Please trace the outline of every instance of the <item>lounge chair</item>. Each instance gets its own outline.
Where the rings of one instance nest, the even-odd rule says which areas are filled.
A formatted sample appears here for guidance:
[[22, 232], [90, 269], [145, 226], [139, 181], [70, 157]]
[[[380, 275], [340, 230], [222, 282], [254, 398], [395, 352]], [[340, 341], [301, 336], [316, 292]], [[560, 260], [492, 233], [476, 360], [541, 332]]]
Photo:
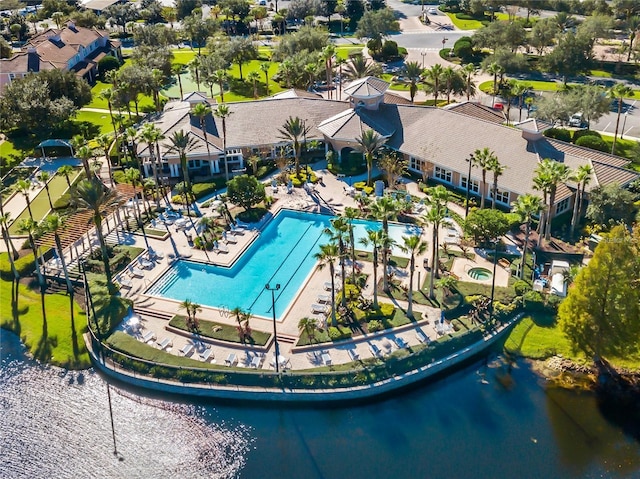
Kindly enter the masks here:
[[377, 345], [373, 344], [369, 344], [369, 348], [373, 356], [376, 357], [376, 358], [381, 356], [382, 354], [381, 350], [380, 349]]
[[217, 250], [220, 253], [229, 253], [229, 250], [227, 246], [223, 244], [219, 244]]
[[233, 236], [227, 236], [225, 239], [226, 243], [229, 244], [237, 244], [237, 239]]
[[140, 258], [138, 261], [138, 262], [142, 268], [147, 269], [152, 269], [155, 265], [153, 262], [148, 260], [144, 258]]
[[193, 353], [194, 347], [192, 344], [188, 343], [180, 349], [180, 354], [184, 356], [188, 356]]
[[142, 278], [146, 275], [145, 274], [143, 271], [136, 267], [131, 267], [129, 270], [132, 275], [132, 276]]
[[320, 303], [324, 303], [326, 304], [331, 303], [331, 296], [326, 294], [321, 294], [317, 296], [317, 302]]
[[416, 337], [420, 343], [428, 343], [429, 341], [428, 337], [423, 333], [420, 331], [416, 331]]
[[352, 361], [356, 361], [359, 360], [359, 356], [358, 352], [354, 349], [349, 349], [347, 351]]
[[152, 331], [147, 331], [146, 333], [142, 335], [142, 341], [146, 343], [148, 342], [156, 339], [156, 334]]
[[199, 355], [201, 360], [206, 362], [207, 361], [211, 358], [214, 357], [213, 350], [212, 348], [207, 348], [203, 350], [205, 351], [200, 352]]
[[317, 304], [312, 304], [311, 306], [311, 310], [313, 314], [326, 314], [329, 312], [329, 308], [327, 305]]
[[394, 341], [398, 348], [402, 349], [408, 347], [408, 345], [406, 341], [402, 338], [400, 337], [396, 337], [395, 336]]
[[[332, 287], [332, 283], [330, 282], [325, 282], [323, 286], [325, 291], [331, 291]], [[335, 290], [336, 292], [340, 290], [341, 289], [340, 286], [339, 282], [335, 282]]]
[[156, 343], [158, 348], [162, 350], [164, 350], [167, 348], [172, 346], [172, 341], [170, 338], [166, 337], [161, 340], [163, 341], [159, 341]]
[[130, 278], [120, 277], [116, 279], [116, 281], [121, 287], [122, 288], [132, 288], [133, 284]]
[[160, 251], [156, 251], [150, 248], [148, 252], [149, 253], [149, 257], [155, 259], [160, 260], [164, 259], [164, 254], [161, 252]]

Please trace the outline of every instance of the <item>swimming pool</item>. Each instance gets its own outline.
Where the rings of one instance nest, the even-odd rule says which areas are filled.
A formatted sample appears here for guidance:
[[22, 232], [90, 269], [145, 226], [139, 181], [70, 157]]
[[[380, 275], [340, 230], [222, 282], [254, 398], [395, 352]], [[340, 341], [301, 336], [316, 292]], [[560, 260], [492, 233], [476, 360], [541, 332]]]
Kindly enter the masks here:
[[[233, 309], [239, 307], [257, 316], [272, 318], [271, 294], [264, 289], [266, 284], [280, 284], [280, 289], [275, 293], [277, 317], [282, 316], [317, 263], [314, 254], [329, 240], [324, 231], [330, 224], [331, 216], [282, 209], [268, 224], [252, 244], [230, 268], [182, 260], [176, 262], [147, 290], [147, 294], [181, 301], [188, 299], [204, 306]], [[415, 234], [421, 230], [413, 225], [389, 224], [389, 235], [401, 245], [403, 236]], [[381, 223], [363, 220], [354, 220], [354, 235], [358, 249], [364, 249], [358, 240], [366, 235], [366, 229], [381, 229]], [[404, 255], [396, 246], [393, 251], [393, 255]]]

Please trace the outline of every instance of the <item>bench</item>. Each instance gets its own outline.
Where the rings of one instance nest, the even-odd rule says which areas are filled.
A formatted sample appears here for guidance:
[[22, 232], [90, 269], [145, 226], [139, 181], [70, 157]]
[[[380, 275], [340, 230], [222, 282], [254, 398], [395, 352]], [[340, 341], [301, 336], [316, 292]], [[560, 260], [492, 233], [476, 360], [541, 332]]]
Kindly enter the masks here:
[[505, 258], [501, 258], [498, 260], [498, 264], [502, 267], [506, 269], [510, 269], [511, 263]]

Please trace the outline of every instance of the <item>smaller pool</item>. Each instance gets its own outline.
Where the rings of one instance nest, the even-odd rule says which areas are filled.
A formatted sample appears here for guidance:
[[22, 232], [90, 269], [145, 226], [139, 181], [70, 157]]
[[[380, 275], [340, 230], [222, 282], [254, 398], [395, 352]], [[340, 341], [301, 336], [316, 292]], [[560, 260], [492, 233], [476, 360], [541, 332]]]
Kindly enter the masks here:
[[478, 280], [482, 281], [491, 279], [493, 275], [491, 271], [485, 268], [480, 267], [471, 268], [467, 273], [467, 274], [471, 279]]

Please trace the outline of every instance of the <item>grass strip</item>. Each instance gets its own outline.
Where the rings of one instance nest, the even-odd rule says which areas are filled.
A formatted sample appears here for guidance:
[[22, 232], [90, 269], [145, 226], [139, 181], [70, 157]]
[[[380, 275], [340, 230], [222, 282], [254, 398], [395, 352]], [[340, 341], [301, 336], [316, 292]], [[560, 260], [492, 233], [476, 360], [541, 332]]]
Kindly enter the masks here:
[[[200, 319], [198, 323], [200, 332], [199, 335], [205, 337], [218, 340], [236, 343], [242, 343], [236, 326], [204, 320]], [[265, 346], [271, 335], [260, 331], [252, 330], [251, 335], [245, 342], [251, 345]], [[178, 329], [189, 332], [186, 322], [186, 317], [181, 315], [176, 315], [170, 320], [169, 325]]]

